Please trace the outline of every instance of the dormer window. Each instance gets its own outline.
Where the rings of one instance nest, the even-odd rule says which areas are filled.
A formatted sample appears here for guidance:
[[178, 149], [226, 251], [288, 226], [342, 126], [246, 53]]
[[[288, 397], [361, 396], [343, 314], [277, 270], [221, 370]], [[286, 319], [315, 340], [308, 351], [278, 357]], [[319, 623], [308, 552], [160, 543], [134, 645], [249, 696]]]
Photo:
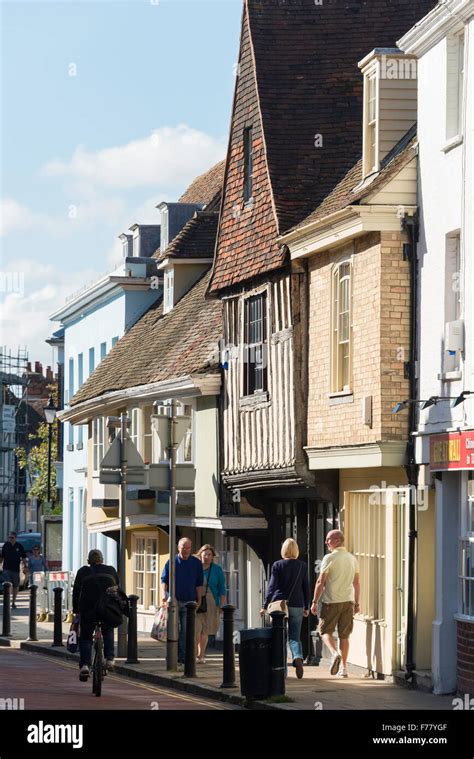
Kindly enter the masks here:
[[252, 198], [253, 192], [253, 128], [249, 127], [244, 130], [244, 203], [247, 203]]
[[164, 314], [172, 310], [174, 303], [174, 271], [173, 267], [172, 267], [165, 270], [164, 277]]

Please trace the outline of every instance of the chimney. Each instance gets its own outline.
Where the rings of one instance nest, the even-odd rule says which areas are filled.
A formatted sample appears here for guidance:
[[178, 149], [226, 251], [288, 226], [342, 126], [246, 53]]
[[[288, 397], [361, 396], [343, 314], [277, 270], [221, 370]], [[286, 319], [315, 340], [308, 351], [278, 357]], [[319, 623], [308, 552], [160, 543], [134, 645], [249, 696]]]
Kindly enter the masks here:
[[31, 373], [32, 369], [31, 367], [31, 363], [29, 360], [27, 363], [27, 372]]
[[417, 61], [416, 56], [405, 54], [397, 48], [376, 48], [358, 64], [364, 78], [363, 141], [363, 179], [380, 171], [383, 160], [417, 120]]
[[49, 382], [53, 382], [54, 380], [52, 369], [49, 365], [46, 370], [46, 378]]
[[42, 365], [40, 361], [35, 361], [35, 373], [43, 375], [43, 369]]
[[204, 208], [204, 204], [171, 203], [163, 202], [156, 207], [161, 211], [161, 253], [163, 254], [168, 246], [183, 228], [185, 225], [196, 213]]

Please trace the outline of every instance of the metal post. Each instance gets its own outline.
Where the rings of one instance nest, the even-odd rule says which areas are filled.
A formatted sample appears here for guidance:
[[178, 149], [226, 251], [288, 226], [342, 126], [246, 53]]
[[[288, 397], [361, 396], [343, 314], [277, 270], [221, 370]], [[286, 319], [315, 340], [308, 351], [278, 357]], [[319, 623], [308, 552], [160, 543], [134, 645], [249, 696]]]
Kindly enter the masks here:
[[2, 637], [11, 637], [11, 597], [12, 583], [8, 582], [3, 582], [3, 626]]
[[[127, 489], [127, 476], [126, 472], [127, 466], [126, 453], [127, 413], [123, 412], [121, 415], [121, 423], [120, 432], [121, 438], [120, 442], [121, 484], [120, 511], [120, 536], [119, 559], [119, 575], [121, 588], [126, 594], [126, 511]], [[124, 659], [127, 655], [127, 619], [123, 616], [123, 621], [118, 630], [118, 656]]]
[[53, 424], [51, 422], [48, 426], [48, 451], [47, 474], [47, 496], [48, 504], [51, 504], [51, 469], [52, 447], [52, 428]]
[[52, 646], [55, 647], [63, 647], [62, 632], [62, 599], [63, 587], [57, 587], [53, 589], [54, 597], [54, 638]]
[[26, 640], [33, 641], [37, 641], [37, 591], [38, 589], [36, 585], [32, 585], [30, 588], [30, 595], [29, 618], [29, 636]]
[[177, 457], [176, 426], [177, 403], [174, 399], [171, 404], [171, 415], [169, 425], [169, 489], [170, 493], [169, 514], [169, 569], [167, 643], [167, 671], [176, 671], [178, 660], [178, 612], [175, 594], [175, 561], [176, 539], [176, 461]]
[[277, 611], [271, 613], [272, 623], [272, 640], [271, 655], [272, 661], [271, 684], [271, 695], [285, 695], [285, 667], [286, 647], [285, 624], [285, 612]]
[[185, 662], [184, 673], [185, 677], [192, 678], [196, 677], [196, 642], [195, 627], [197, 603], [192, 601], [186, 603], [186, 619]]
[[227, 604], [223, 608], [223, 681], [220, 688], [233, 688], [237, 687], [235, 681], [235, 656], [234, 633], [234, 618], [235, 606]]
[[135, 595], [131, 595], [129, 598], [130, 614], [128, 622], [128, 644], [126, 664], [135, 664], [140, 663], [137, 656], [138, 652], [137, 631], [137, 604], [139, 597]]

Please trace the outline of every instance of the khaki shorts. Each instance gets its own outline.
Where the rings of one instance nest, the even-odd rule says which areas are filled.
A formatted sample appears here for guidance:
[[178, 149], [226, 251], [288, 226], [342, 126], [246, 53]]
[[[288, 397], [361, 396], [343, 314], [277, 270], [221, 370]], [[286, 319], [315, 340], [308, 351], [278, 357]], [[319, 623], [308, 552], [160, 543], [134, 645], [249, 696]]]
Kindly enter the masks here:
[[348, 639], [352, 633], [353, 627], [354, 606], [352, 602], [346, 602], [342, 603], [333, 603], [329, 604], [323, 603], [320, 616], [320, 634], [332, 634], [337, 626], [339, 639]]
[[208, 590], [206, 595], [207, 607], [207, 612], [205, 613], [196, 614], [195, 631], [196, 635], [214, 635], [218, 632], [220, 624], [220, 612], [215, 602], [212, 592]]

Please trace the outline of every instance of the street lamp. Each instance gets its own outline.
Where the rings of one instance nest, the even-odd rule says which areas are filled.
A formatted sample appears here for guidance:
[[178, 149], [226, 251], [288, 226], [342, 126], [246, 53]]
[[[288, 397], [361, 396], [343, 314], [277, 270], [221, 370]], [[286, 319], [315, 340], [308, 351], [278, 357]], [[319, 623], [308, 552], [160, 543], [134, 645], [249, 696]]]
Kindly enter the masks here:
[[57, 415], [57, 409], [54, 404], [54, 400], [52, 394], [50, 394], [48, 403], [44, 408], [45, 419], [48, 426], [48, 458], [47, 481], [47, 499], [48, 503], [51, 503], [51, 468], [52, 446], [52, 439], [53, 425]]

